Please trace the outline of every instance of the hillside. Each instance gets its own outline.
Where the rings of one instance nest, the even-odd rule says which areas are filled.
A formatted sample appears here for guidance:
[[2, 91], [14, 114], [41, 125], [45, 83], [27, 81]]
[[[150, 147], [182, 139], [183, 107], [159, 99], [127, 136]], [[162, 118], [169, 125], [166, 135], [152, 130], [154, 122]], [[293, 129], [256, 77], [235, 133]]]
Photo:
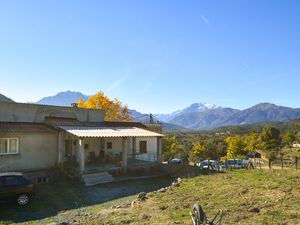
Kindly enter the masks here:
[[1, 94], [0, 95], [0, 101], [15, 102], [13, 100]]
[[239, 110], [228, 108], [217, 108], [219, 109], [208, 110], [210, 111], [199, 112], [195, 112], [191, 113], [183, 114], [180, 116], [176, 117], [170, 121], [169, 120], [170, 123], [196, 130], [203, 129], [209, 129], [215, 127], [221, 126], [223, 118], [226, 118], [230, 116], [239, 111]]
[[300, 116], [300, 109], [296, 108], [292, 108], [280, 106], [274, 104], [268, 103], [260, 103], [250, 108], [243, 110], [239, 110], [228, 108], [220, 108], [207, 111], [203, 112], [184, 114], [169, 121], [171, 123], [191, 129], [198, 130], [208, 129], [226, 126], [234, 126], [248, 124], [253, 124], [273, 122], [283, 122], [287, 121], [292, 120]]
[[276, 121], [277, 122], [281, 122], [291, 120], [297, 118], [300, 114], [300, 109], [295, 109], [287, 107], [280, 106], [274, 105], [276, 104], [264, 103], [260, 103], [248, 109], [235, 113], [222, 121], [223, 125], [229, 125], [250, 124], [255, 123], [272, 122]]
[[160, 120], [165, 122], [169, 122], [175, 118], [178, 117], [188, 114], [193, 113], [206, 112], [211, 110], [223, 108], [214, 104], [207, 103], [201, 102], [203, 103], [194, 103], [187, 107], [183, 109], [178, 110], [174, 112], [166, 114], [155, 114], [156, 117]]
[[[162, 126], [163, 130], [164, 133], [173, 132], [187, 131], [190, 130], [184, 127], [180, 126], [170, 123], [159, 121], [158, 121], [155, 116], [154, 120], [157, 122], [160, 122]], [[135, 110], [133, 110], [129, 109], [129, 113], [132, 117], [132, 119], [134, 122], [149, 123], [150, 115], [148, 114], [143, 114]]]
[[45, 97], [36, 102], [38, 104], [52, 105], [65, 106], [69, 106], [72, 104], [70, 103], [75, 103], [81, 98], [85, 101], [87, 100], [88, 96], [81, 93], [79, 92], [68, 91], [64, 92], [60, 92], [53, 96]]
[[[171, 225], [175, 224], [190, 225], [191, 221], [189, 214], [191, 206], [196, 203], [200, 203], [209, 218], [213, 217], [220, 208], [225, 213], [222, 224], [227, 225], [235, 224], [248, 225], [266, 224], [270, 225], [285, 224], [300, 224], [300, 185], [299, 172], [294, 170], [270, 170], [238, 170], [224, 173], [205, 175], [183, 180], [179, 185], [161, 192], [153, 191], [148, 192], [146, 200], [137, 203], [131, 206], [137, 195], [126, 196], [120, 196], [112, 201], [101, 203], [95, 203], [86, 207], [77, 206], [75, 209], [58, 211], [58, 214], [49, 214], [52, 216], [46, 217], [41, 214], [43, 208], [34, 206], [39, 203], [39, 199], [44, 199], [50, 207], [54, 206], [59, 209], [62, 208], [60, 198], [54, 197], [52, 193], [42, 192], [43, 195], [38, 198], [29, 208], [17, 209], [18, 215], [34, 213], [40, 215], [38, 219], [32, 220], [28, 220], [23, 224], [49, 224], [53, 222], [59, 223], [64, 221], [67, 224], [124, 225]], [[77, 192], [73, 190], [76, 188], [71, 186], [67, 189], [60, 189], [61, 193], [58, 196], [68, 196], [72, 199], [84, 199], [83, 192]], [[3, 218], [12, 218], [15, 222], [17, 219], [11, 211], [11, 217], [9, 217], [7, 210], [2, 210], [2, 217], [0, 224], [7, 224], [11, 221]], [[106, 188], [106, 185], [93, 188], [94, 192], [97, 192], [97, 188]], [[145, 181], [145, 191], [149, 182]], [[116, 183], [115, 188], [121, 184]], [[113, 189], [113, 184], [108, 187]]]

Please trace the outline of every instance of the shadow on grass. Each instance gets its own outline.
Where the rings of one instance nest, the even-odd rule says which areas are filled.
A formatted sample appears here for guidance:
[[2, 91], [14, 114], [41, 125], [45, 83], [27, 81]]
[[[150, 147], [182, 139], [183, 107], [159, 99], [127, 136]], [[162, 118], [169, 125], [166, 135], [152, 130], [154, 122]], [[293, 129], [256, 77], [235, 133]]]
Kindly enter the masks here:
[[104, 203], [120, 198], [137, 194], [141, 192], [150, 192], [168, 186], [173, 181], [168, 177], [163, 177], [159, 178], [156, 178], [140, 180], [117, 182], [117, 183], [104, 184], [92, 187], [85, 187], [80, 184], [74, 183], [44, 184], [37, 186], [37, 196], [28, 206], [22, 207], [18, 207], [12, 203], [7, 205], [1, 204], [0, 207], [1, 212], [0, 215], [0, 223], [8, 224], [15, 223], [25, 222], [44, 219], [44, 218], [56, 216], [59, 212]]

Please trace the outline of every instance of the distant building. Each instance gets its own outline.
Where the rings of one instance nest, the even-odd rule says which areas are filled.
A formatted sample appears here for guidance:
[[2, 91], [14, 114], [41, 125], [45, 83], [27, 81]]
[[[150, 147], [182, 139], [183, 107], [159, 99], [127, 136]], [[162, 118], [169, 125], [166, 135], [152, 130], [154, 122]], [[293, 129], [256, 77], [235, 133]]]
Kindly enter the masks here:
[[295, 148], [300, 148], [300, 144], [298, 143], [296, 143], [292, 145], [294, 149]]

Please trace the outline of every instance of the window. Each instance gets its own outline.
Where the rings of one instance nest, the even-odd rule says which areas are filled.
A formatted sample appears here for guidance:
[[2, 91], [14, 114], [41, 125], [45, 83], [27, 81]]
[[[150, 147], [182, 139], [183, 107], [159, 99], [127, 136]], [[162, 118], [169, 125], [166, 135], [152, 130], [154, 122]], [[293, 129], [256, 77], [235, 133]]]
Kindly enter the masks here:
[[112, 142], [107, 142], [106, 147], [108, 149], [112, 149]]
[[37, 183], [47, 183], [48, 182], [48, 178], [46, 177], [38, 177], [37, 179]]
[[68, 158], [73, 156], [73, 149], [72, 142], [73, 144], [72, 140], [65, 140], [65, 157], [69, 157]]
[[18, 177], [14, 176], [9, 176], [5, 178], [5, 185], [8, 186], [13, 186], [18, 185], [19, 181], [18, 183]]
[[15, 154], [17, 154], [19, 152], [18, 139], [19, 138], [0, 138], [0, 155]]
[[4, 185], [7, 186], [13, 186], [26, 185], [28, 184], [28, 180], [25, 178], [21, 176], [7, 176], [3, 178]]
[[147, 153], [147, 141], [140, 141], [139, 144], [139, 152], [142, 153]]

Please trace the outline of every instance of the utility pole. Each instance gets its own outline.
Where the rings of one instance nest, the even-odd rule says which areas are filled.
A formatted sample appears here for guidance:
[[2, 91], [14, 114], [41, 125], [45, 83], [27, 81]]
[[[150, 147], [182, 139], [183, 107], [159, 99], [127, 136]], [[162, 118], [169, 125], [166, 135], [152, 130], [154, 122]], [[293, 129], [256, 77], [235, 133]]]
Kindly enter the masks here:
[[150, 114], [150, 124], [153, 124], [154, 122], [153, 116], [151, 112]]

